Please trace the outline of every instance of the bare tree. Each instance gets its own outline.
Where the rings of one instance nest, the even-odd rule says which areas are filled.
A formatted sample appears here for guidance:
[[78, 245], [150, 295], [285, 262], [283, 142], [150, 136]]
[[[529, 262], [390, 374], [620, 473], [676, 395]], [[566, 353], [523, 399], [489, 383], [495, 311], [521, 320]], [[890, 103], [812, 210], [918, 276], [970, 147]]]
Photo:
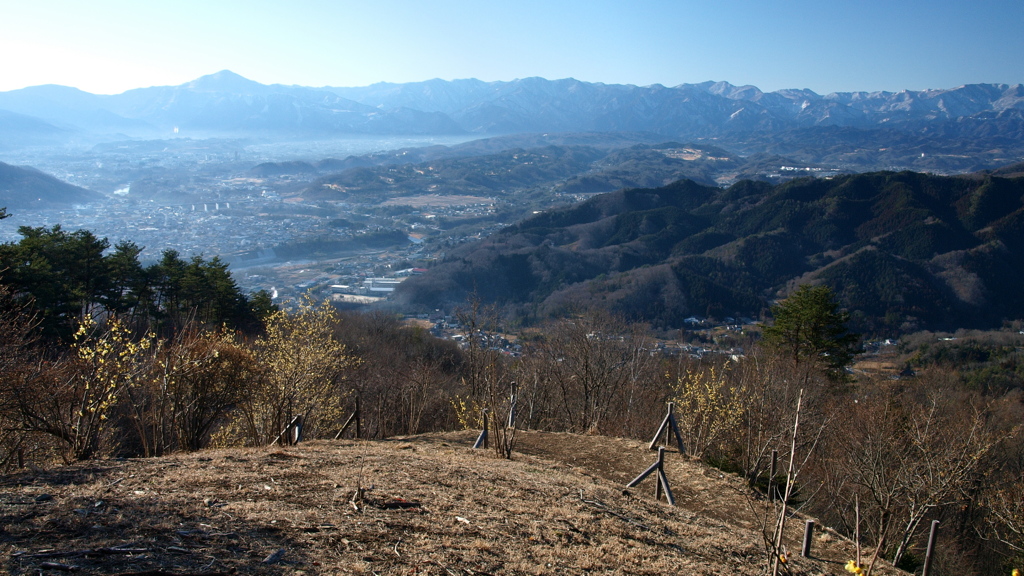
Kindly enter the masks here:
[[[26, 303], [18, 302], [9, 288], [0, 284], [0, 473], [10, 469], [24, 459], [27, 441], [20, 408], [31, 382], [42, 366], [38, 359], [42, 351], [37, 347], [39, 322]], [[5, 216], [0, 208], [0, 220]]]
[[489, 411], [488, 426], [488, 435], [497, 455], [507, 459], [511, 459], [516, 441], [518, 398], [519, 391], [515, 378], [517, 360], [509, 359], [499, 350], [505, 338], [500, 332], [497, 311], [492, 307], [481, 307], [478, 300], [473, 299], [467, 309], [458, 312], [459, 321], [466, 329], [466, 345], [464, 349], [464, 383], [469, 399], [476, 405]]
[[921, 382], [912, 388], [898, 383], [877, 388], [873, 394], [847, 396], [839, 429], [831, 437], [832, 446], [823, 467], [841, 472], [826, 484], [831, 501], [849, 505], [858, 499], [868, 538], [873, 541], [877, 555], [883, 555], [895, 564], [899, 563], [921, 535], [925, 519], [934, 517], [944, 509], [953, 508], [971, 500], [969, 493], [978, 479], [985, 458], [997, 443], [989, 421], [990, 413], [986, 402], [979, 396], [938, 386], [923, 386]]
[[548, 368], [549, 380], [555, 390], [565, 428], [577, 432], [608, 432], [618, 420], [620, 430], [623, 422], [635, 416], [641, 391], [651, 376], [652, 361], [646, 337], [640, 330], [631, 330], [620, 320], [602, 313], [597, 312], [560, 321], [546, 331], [545, 339], [537, 350], [543, 357]]

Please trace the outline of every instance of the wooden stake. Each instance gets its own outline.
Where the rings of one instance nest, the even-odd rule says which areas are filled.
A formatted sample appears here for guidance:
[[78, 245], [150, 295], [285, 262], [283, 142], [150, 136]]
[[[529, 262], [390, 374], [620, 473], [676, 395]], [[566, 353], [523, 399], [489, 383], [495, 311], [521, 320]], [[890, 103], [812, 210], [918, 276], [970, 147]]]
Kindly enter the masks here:
[[301, 442], [304, 424], [304, 417], [300, 414], [295, 418], [291, 431], [290, 442], [293, 446]]
[[938, 520], [933, 520], [931, 526], [922, 572], [922, 576], [928, 576], [933, 556], [934, 548], [936, 541], [938, 528], [940, 521]]
[[483, 428], [475, 443], [473, 447], [475, 449], [482, 448], [480, 447], [487, 448], [488, 446], [488, 409], [483, 409]]
[[674, 403], [669, 402], [666, 415], [659, 427], [648, 448], [654, 450], [660, 438], [664, 435], [664, 439], [663, 443], [667, 446], [670, 442], [671, 437], [674, 434], [680, 454], [685, 454], [685, 448], [679, 428], [674, 415]]
[[656, 462], [647, 469], [642, 473], [627, 484], [627, 488], [635, 487], [638, 483], [644, 479], [652, 473], [658, 470], [659, 464], [660, 463]]
[[507, 428], [511, 429], [515, 428], [516, 412], [518, 399], [516, 382], [511, 382], [510, 403], [507, 424]]
[[291, 443], [291, 433], [297, 422], [301, 422], [302, 415], [296, 415], [285, 427], [278, 436], [270, 445], [274, 445], [282, 442]]
[[361, 418], [360, 401], [358, 395], [355, 400], [355, 413], [354, 411], [356, 428], [355, 437], [357, 439], [361, 439]]
[[805, 524], [805, 528], [802, 548], [801, 552], [801, 556], [809, 558], [811, 557], [811, 551], [814, 527], [815, 523], [813, 520], [807, 520]]
[[662, 477], [664, 474], [663, 470], [664, 454], [664, 448], [660, 446], [658, 451], [657, 472], [658, 474], [655, 491], [656, 500], [660, 500], [662, 493]]
[[658, 473], [659, 486], [661, 487], [667, 501], [671, 506], [675, 506], [675, 500], [671, 490], [665, 473], [663, 468], [659, 468]]
[[856, 565], [861, 566], [861, 552], [860, 529], [860, 518], [859, 495], [855, 495], [855, 534], [856, 556]]
[[356, 412], [353, 412], [336, 435], [335, 435], [334, 439], [336, 440], [340, 439], [354, 421], [356, 416]]
[[649, 446], [649, 450], [654, 450], [667, 425], [668, 425], [669, 417], [667, 414], [659, 426], [656, 433], [651, 442]]
[[352, 423], [355, 422], [356, 426], [355, 438], [358, 439], [360, 435], [360, 426], [359, 422], [360, 416], [358, 396], [355, 401], [355, 408], [353, 412], [339, 431], [334, 438], [336, 440], [340, 439]]

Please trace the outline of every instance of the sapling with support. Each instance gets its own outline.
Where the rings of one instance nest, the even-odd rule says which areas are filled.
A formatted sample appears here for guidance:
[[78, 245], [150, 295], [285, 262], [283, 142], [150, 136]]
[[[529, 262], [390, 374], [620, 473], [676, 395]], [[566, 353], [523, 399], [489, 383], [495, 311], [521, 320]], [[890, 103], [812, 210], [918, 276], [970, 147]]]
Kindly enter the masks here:
[[[754, 490], [748, 491], [748, 502], [753, 512], [759, 519], [767, 560], [767, 573], [774, 576], [782, 572], [790, 574], [789, 560], [782, 540], [790, 514], [788, 508], [792, 501], [794, 489], [801, 472], [807, 464], [827, 424], [827, 418], [812, 428], [810, 434], [805, 433], [803, 418], [807, 409], [804, 403], [804, 390], [800, 389], [797, 395], [792, 414], [792, 423], [789, 430], [788, 454], [781, 461], [774, 453], [772, 457], [772, 476], [768, 479], [767, 493], [764, 498], [757, 498]], [[783, 475], [777, 486], [775, 479], [775, 473]], [[811, 549], [805, 544], [803, 551], [809, 554]], [[805, 527], [805, 537], [812, 528]], [[797, 452], [803, 447], [802, 454], [798, 457]]]
[[[515, 414], [517, 399], [517, 385], [515, 381], [509, 381], [507, 400], [501, 395], [496, 386], [491, 386], [491, 403], [496, 408], [495, 417], [492, 422], [495, 434], [495, 451], [500, 458], [511, 459], [516, 440], [517, 432]], [[507, 417], [499, 419], [501, 410], [507, 410]]]

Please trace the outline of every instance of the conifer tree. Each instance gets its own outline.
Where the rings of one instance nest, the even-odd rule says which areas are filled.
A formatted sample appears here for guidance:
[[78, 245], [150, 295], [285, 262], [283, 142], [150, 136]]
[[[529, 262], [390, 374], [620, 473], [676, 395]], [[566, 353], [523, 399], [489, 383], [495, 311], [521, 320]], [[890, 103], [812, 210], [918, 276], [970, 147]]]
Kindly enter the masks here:
[[764, 344], [791, 358], [796, 366], [809, 363], [821, 368], [831, 380], [843, 380], [844, 369], [851, 361], [857, 349], [859, 335], [848, 331], [846, 325], [849, 320], [849, 314], [839, 308], [831, 288], [827, 286], [802, 285], [785, 300], [772, 307], [771, 312], [775, 324], [764, 329]]

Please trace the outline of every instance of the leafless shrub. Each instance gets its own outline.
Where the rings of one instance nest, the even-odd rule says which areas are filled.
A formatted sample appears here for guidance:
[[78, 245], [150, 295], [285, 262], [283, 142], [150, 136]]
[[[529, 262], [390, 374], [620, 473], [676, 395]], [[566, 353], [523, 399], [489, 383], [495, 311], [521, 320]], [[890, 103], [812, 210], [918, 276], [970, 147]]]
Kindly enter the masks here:
[[195, 451], [206, 446], [214, 429], [225, 423], [231, 409], [239, 402], [258, 379], [260, 371], [249, 350], [237, 342], [235, 336], [225, 333], [206, 332], [192, 325], [157, 345], [151, 371], [137, 386], [128, 389], [123, 409], [142, 456], [157, 456], [177, 450]]
[[[602, 313], [593, 313], [560, 321], [546, 330], [544, 339], [532, 352], [540, 355], [548, 369], [548, 381], [554, 390], [554, 394], [565, 430], [584, 433], [611, 433], [621, 431], [636, 417], [643, 388], [649, 385], [655, 364], [648, 349], [649, 342], [641, 329], [631, 330], [620, 320]], [[653, 417], [645, 410], [644, 418]]]
[[940, 517], [944, 511], [962, 508], [971, 501], [987, 457], [996, 445], [997, 437], [992, 426], [990, 401], [977, 394], [944, 386], [936, 381], [920, 381], [909, 385], [897, 382], [872, 384], [865, 392], [845, 394], [837, 408], [836, 430], [829, 436], [823, 460], [818, 472], [832, 510], [821, 509], [836, 526], [849, 525], [849, 512], [855, 499], [859, 500], [864, 521], [861, 534], [878, 550], [896, 565], [918, 544], [927, 519]]

